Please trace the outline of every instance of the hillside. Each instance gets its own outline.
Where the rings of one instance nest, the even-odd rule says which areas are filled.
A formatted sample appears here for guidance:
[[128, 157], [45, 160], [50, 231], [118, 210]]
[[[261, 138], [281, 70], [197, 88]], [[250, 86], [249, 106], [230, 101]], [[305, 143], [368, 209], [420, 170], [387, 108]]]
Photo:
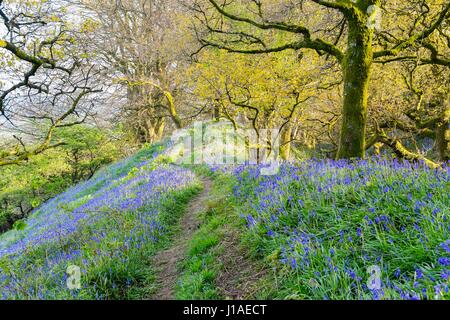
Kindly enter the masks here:
[[[88, 181], [75, 186], [41, 206], [19, 227], [0, 236], [0, 283], [2, 299], [232, 299], [253, 298], [276, 299], [449, 299], [450, 263], [450, 228], [449, 213], [450, 167], [434, 170], [422, 165], [377, 158], [352, 162], [347, 161], [313, 160], [283, 164], [275, 176], [262, 176], [260, 166], [244, 165], [231, 166], [177, 165], [180, 149], [180, 141], [147, 146], [134, 156], [103, 169]], [[78, 282], [76, 266], [80, 268], [80, 277]]]
[[[188, 198], [198, 191], [199, 183], [194, 174], [189, 170], [157, 164], [158, 154], [163, 148], [160, 144], [144, 149], [133, 157], [106, 168], [90, 180], [74, 187], [38, 208], [26, 222], [22, 229], [10, 231], [0, 237], [1, 281], [3, 299], [16, 299], [119, 298], [126, 288], [143, 277], [145, 260], [170, 231]], [[68, 290], [66, 269], [70, 265], [80, 266], [84, 285], [81, 290], [73, 291]]]
[[[450, 0], [51, 0], [0, 0], [0, 300], [16, 314], [30, 308], [17, 308], [17, 300], [44, 300], [45, 316], [56, 313], [47, 300], [54, 300], [86, 315], [85, 306], [103, 305], [111, 313], [138, 311], [190, 319], [286, 318], [282, 314], [305, 315], [309, 306], [315, 315], [349, 306], [344, 315], [375, 313], [382, 311], [372, 300], [450, 300]], [[404, 311], [415, 312], [408, 302]]]

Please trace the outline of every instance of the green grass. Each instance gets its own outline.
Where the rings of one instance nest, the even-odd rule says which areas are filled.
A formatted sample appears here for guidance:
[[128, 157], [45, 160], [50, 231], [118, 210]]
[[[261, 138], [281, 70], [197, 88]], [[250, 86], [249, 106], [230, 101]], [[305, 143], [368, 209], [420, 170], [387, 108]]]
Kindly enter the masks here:
[[149, 244], [148, 247], [138, 252], [132, 264], [135, 269], [134, 279], [138, 280], [118, 297], [133, 300], [140, 300], [148, 298], [155, 293], [158, 288], [155, 283], [156, 277], [156, 273], [154, 267], [151, 262], [153, 256], [158, 252], [167, 248], [171, 245], [173, 237], [180, 231], [180, 226], [179, 222], [185, 211], [187, 205], [191, 199], [201, 191], [201, 187], [198, 185], [182, 191], [177, 194], [173, 201], [165, 202], [161, 210], [161, 218], [164, 223], [169, 226], [167, 232], [159, 241], [156, 245]]
[[[294, 169], [275, 177], [262, 177], [254, 178], [253, 174], [245, 174], [239, 179], [235, 176], [219, 173], [214, 173], [214, 186], [209, 210], [202, 215], [203, 224], [190, 243], [186, 261], [180, 267], [181, 274], [176, 291], [178, 299], [223, 299], [216, 284], [217, 276], [223, 268], [219, 259], [223, 253], [221, 242], [226, 231], [232, 229], [239, 235], [239, 243], [256, 263], [264, 266], [268, 273], [258, 281], [251, 299], [283, 299], [448, 299], [449, 271], [438, 258], [443, 259], [449, 255], [444, 243], [448, 243], [448, 179], [443, 172], [433, 172], [421, 167], [413, 168], [400, 166], [394, 162], [374, 162], [363, 162], [357, 166], [334, 167], [312, 162], [306, 162], [300, 170]], [[374, 266], [380, 267], [382, 285], [381, 290], [368, 289], [369, 268]], [[246, 220], [240, 215], [251, 215], [257, 219], [255, 226], [249, 228]], [[332, 187], [325, 192], [317, 192], [318, 188], [326, 189], [332, 182]], [[308, 238], [304, 243], [298, 233], [305, 234]], [[239, 196], [231, 195], [237, 187]], [[276, 221], [271, 222], [271, 214], [276, 215]], [[207, 170], [201, 167], [202, 174], [209, 174]], [[354, 180], [347, 182], [349, 176]]]
[[[73, 210], [87, 203], [89, 199], [101, 196], [116, 185], [120, 188], [133, 180], [138, 169], [133, 169], [144, 160], [150, 160], [155, 151], [160, 151], [161, 146], [157, 145], [146, 148], [122, 164], [104, 169], [99, 179], [111, 181], [108, 188], [106, 184], [94, 183], [80, 192], [75, 188], [73, 201], [51, 203], [32, 216], [32, 222], [24, 230], [9, 232], [15, 239], [9, 239], [8, 234], [4, 234], [1, 239], [5, 247], [11, 242], [26, 238], [33, 231], [36, 221], [42, 225], [38, 232], [54, 234], [50, 240], [35, 246], [24, 243], [21, 253], [13, 256], [5, 255], [0, 260], [0, 276], [3, 276], [4, 284], [9, 286], [7, 297], [0, 289], [0, 295], [8, 299], [142, 299], [150, 297], [156, 290], [155, 279], [155, 271], [152, 264], [152, 258], [158, 251], [170, 246], [171, 240], [180, 228], [180, 219], [185, 212], [186, 206], [203, 187], [196, 178], [183, 187], [160, 193], [156, 198], [131, 211], [123, 207], [99, 207], [91, 212], [87, 209], [83, 209], [86, 217], [76, 221], [75, 230], [67, 234], [58, 235], [59, 230], [67, 226], [71, 227], [74, 216]], [[81, 267], [81, 288], [77, 290], [68, 290], [65, 282], [68, 275], [66, 271], [69, 265]], [[55, 212], [66, 220], [47, 225], [47, 215], [55, 215]], [[134, 189], [128, 194], [121, 193], [123, 201], [133, 199], [136, 191], [147, 192], [143, 189]], [[164, 183], [164, 179], [155, 181], [154, 191], [158, 192]], [[139, 169], [141, 174], [149, 173], [155, 169], [151, 166], [146, 166]], [[161, 172], [171, 171], [171, 166], [165, 165]], [[90, 195], [97, 188], [101, 193]], [[143, 185], [139, 180], [134, 186]], [[50, 207], [54, 211], [43, 212]], [[153, 179], [160, 179], [157, 174]]]
[[[286, 165], [278, 176], [268, 177], [255, 176], [256, 169], [245, 170], [236, 186], [236, 196], [231, 198], [237, 209], [245, 215], [248, 225], [239, 234], [252, 254], [274, 272], [260, 282], [256, 299], [437, 299], [449, 300], [448, 246], [449, 215], [448, 178], [446, 171], [430, 171], [423, 167], [412, 168], [389, 162], [364, 162], [346, 165], [331, 163], [326, 164], [310, 161], [304, 164]], [[367, 269], [376, 266], [380, 269], [381, 289], [376, 290], [367, 287], [371, 276]]]
[[[201, 214], [200, 219], [202, 223], [199, 229], [189, 242], [186, 258], [180, 265], [180, 274], [175, 291], [175, 295], [177, 299], [201, 300], [220, 299], [224, 298], [220, 294], [216, 284], [216, 278], [223, 266], [218, 260], [223, 251], [221, 241], [227, 229], [232, 228], [237, 228], [235, 211], [230, 207], [226, 197], [231, 192], [232, 184], [230, 177], [219, 175], [213, 176], [214, 180], [211, 196], [207, 211]], [[211, 172], [206, 167], [196, 167], [194, 170], [199, 174], [207, 175], [211, 176]]]

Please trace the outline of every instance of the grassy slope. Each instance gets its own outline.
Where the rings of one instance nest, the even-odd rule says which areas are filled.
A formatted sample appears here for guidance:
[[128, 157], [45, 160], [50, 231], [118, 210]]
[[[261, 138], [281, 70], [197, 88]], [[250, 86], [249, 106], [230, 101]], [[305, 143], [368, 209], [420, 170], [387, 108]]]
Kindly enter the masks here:
[[[223, 250], [219, 244], [224, 234], [224, 229], [231, 226], [232, 221], [236, 221], [233, 216], [232, 211], [225, 200], [226, 195], [231, 191], [231, 184], [224, 181], [219, 186], [216, 179], [211, 194], [212, 200], [208, 205], [208, 210], [200, 215], [201, 226], [189, 243], [185, 261], [179, 266], [180, 272], [175, 294], [177, 299], [198, 299], [203, 300], [224, 298], [220, 294], [215, 282], [218, 273], [223, 266], [217, 261], [219, 256]], [[208, 169], [203, 167], [197, 167], [196, 170], [199, 174], [212, 176]]]
[[[196, 299], [200, 300], [221, 299], [229, 299], [223, 293], [223, 284], [218, 283], [220, 273], [224, 271], [224, 265], [225, 255], [230, 253], [225, 251], [224, 242], [229, 234], [242, 234], [245, 229], [245, 220], [241, 218], [235, 205], [231, 198], [233, 188], [236, 184], [235, 178], [227, 174], [213, 173], [206, 166], [197, 166], [192, 169], [199, 175], [208, 176], [214, 180], [207, 211], [200, 216], [201, 225], [189, 243], [186, 258], [179, 266], [180, 274], [176, 289], [176, 299]], [[243, 238], [232, 244], [238, 246], [231, 249], [237, 251], [233, 254], [242, 254], [242, 252], [250, 252], [254, 249], [243, 242], [239, 243]], [[264, 267], [262, 261], [255, 258], [247, 262], [255, 265], [254, 269], [260, 269]], [[241, 272], [239, 264], [231, 267], [237, 268], [237, 273]], [[242, 292], [245, 298], [254, 298], [244, 292]], [[242, 290], [237, 286], [232, 288], [238, 292]], [[232, 282], [236, 279], [226, 279]], [[240, 279], [244, 282], [248, 279]]]
[[[318, 162], [312, 161], [302, 164], [285, 166], [277, 177], [254, 177], [254, 169], [238, 174], [240, 181], [235, 193], [238, 205], [244, 208], [248, 226], [246, 241], [256, 248], [259, 256], [271, 260], [270, 265], [278, 270], [276, 286], [265, 288], [265, 298], [335, 299], [450, 299], [448, 287], [450, 281], [449, 264], [450, 199], [448, 191], [450, 187], [450, 177], [448, 169], [433, 171], [423, 166], [378, 160], [353, 163]], [[368, 268], [380, 267], [381, 289], [368, 288], [371, 277]]]
[[[448, 286], [450, 279], [449, 170], [431, 171], [421, 167], [380, 160], [355, 164], [313, 161], [284, 166], [279, 175], [262, 178], [255, 167], [239, 168], [233, 172], [215, 173], [204, 167], [193, 168], [198, 175], [211, 175], [215, 180], [208, 211], [202, 214], [202, 224], [189, 244], [186, 260], [179, 265], [180, 275], [175, 295], [180, 299], [222, 299], [219, 277], [224, 268], [224, 237], [231, 232], [240, 235], [238, 240], [257, 265], [262, 265], [272, 272], [257, 283], [257, 290], [248, 298], [279, 299], [436, 299], [449, 299]], [[24, 254], [13, 259], [7, 256], [0, 259], [0, 278], [11, 293], [2, 298], [51, 298], [138, 299], [149, 297], [155, 290], [153, 270], [150, 261], [155, 252], [168, 246], [186, 205], [201, 188], [198, 182], [185, 177], [191, 171], [167, 165], [165, 157], [141, 164], [161, 150], [161, 146], [153, 146], [121, 164], [110, 167], [85, 184], [74, 188], [35, 212], [26, 230], [10, 232], [0, 237], [0, 252], [19, 239], [26, 238], [40, 219], [44, 224], [51, 208], [64, 216], [64, 212], [73, 212], [116, 188], [125, 190], [123, 195], [112, 194], [107, 206], [113, 205], [114, 198], [133, 201], [146, 196], [148, 180], [139, 181], [141, 175], [160, 182], [148, 186], [153, 194], [163, 191], [157, 199], [148, 198], [149, 203], [135, 210], [109, 209], [109, 219], [101, 219], [81, 225], [76, 233], [43, 246], [25, 248]], [[79, 264], [88, 266], [83, 270], [83, 289], [76, 292], [65, 291], [65, 270], [68, 264]], [[383, 290], [370, 290], [367, 286], [367, 266], [381, 266]], [[187, 183], [174, 190], [164, 191], [165, 182], [186, 179]], [[141, 219], [156, 211], [157, 217], [142, 226]], [[137, 179], [130, 187], [126, 184]]]
[[[91, 180], [73, 188], [42, 206], [30, 217], [24, 230], [14, 230], [0, 236], [0, 250], [4, 250], [0, 259], [0, 286], [3, 299], [130, 299], [147, 297], [154, 291], [152, 266], [149, 264], [151, 256], [166, 245], [177, 228], [177, 223], [187, 203], [202, 187], [190, 171], [165, 165], [164, 157], [151, 159], [164, 148], [160, 145], [155, 145], [144, 149], [133, 157], [103, 170]], [[82, 289], [69, 291], [66, 285], [66, 269], [68, 265], [79, 265], [82, 270]]]
[[[204, 224], [191, 242], [188, 260], [184, 263], [178, 289], [178, 297], [202, 299], [219, 298], [217, 276], [222, 267], [219, 257], [223, 249], [220, 244], [226, 229], [237, 229], [242, 244], [258, 263], [262, 263], [270, 270], [277, 270], [261, 280], [252, 298], [269, 299], [449, 299], [450, 270], [450, 198], [448, 192], [450, 188], [449, 169], [434, 171], [418, 166], [383, 160], [373, 160], [353, 164], [310, 161], [295, 165], [286, 165], [279, 175], [271, 177], [258, 176], [258, 168], [238, 168], [234, 176], [228, 174], [216, 176], [214, 197], [209, 212], [204, 215]], [[381, 268], [381, 289], [369, 289], [371, 275], [367, 270], [373, 266]]]

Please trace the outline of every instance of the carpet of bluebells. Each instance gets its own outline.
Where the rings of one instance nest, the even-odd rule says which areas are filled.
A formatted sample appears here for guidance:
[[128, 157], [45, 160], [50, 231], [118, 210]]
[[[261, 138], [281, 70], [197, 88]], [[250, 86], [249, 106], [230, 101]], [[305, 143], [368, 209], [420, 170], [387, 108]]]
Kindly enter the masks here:
[[[275, 280], [265, 283], [263, 298], [295, 299], [450, 299], [450, 165], [434, 170], [421, 165], [378, 158], [356, 161], [309, 160], [303, 162], [282, 164], [278, 173], [271, 176], [261, 175], [262, 166], [217, 167], [211, 169], [225, 171], [227, 179], [232, 175], [233, 194], [226, 199], [238, 210], [246, 230], [243, 235], [251, 250], [273, 268]], [[190, 170], [172, 165], [166, 155], [167, 146], [156, 145], [145, 148], [134, 156], [101, 171], [90, 180], [74, 187], [36, 209], [22, 227], [0, 235], [0, 299], [127, 299], [127, 292], [149, 278], [146, 263], [176, 223], [186, 204], [200, 188], [200, 182]], [[81, 270], [81, 289], [68, 290], [68, 266], [78, 266]]]
[[[13, 230], [0, 236], [0, 299], [107, 299], [123, 297], [123, 292], [142, 276], [141, 264], [149, 259], [145, 256], [174, 223], [178, 207], [197, 191], [199, 185], [194, 174], [189, 170], [157, 162], [164, 146], [154, 146], [143, 150], [135, 156], [107, 168], [99, 173], [90, 180], [74, 187], [38, 208], [26, 222], [26, 227], [22, 230]], [[80, 266], [82, 289], [68, 290], [67, 282], [68, 278], [67, 269], [69, 265]]]
[[257, 254], [267, 259], [277, 271], [277, 285], [268, 298], [318, 299], [449, 299], [450, 269], [450, 166], [437, 170], [429, 169], [419, 164], [379, 159], [356, 162], [338, 161], [307, 161], [295, 164], [283, 164], [278, 174], [273, 176], [261, 176], [259, 166], [243, 166], [232, 169], [236, 179], [233, 198], [247, 228], [247, 237]]

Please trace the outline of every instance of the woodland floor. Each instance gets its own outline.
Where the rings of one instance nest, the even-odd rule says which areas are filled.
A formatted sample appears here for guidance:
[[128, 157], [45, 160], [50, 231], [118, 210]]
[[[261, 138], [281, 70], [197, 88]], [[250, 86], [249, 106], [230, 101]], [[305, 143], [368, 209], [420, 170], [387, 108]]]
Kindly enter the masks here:
[[[170, 247], [156, 254], [153, 258], [153, 264], [156, 270], [156, 283], [158, 290], [149, 298], [153, 300], [175, 300], [175, 290], [179, 273], [179, 266], [185, 259], [189, 241], [202, 224], [200, 217], [201, 214], [208, 210], [208, 203], [212, 198], [211, 192], [214, 183], [211, 178], [205, 177], [201, 179], [204, 187], [200, 194], [193, 198], [188, 205], [180, 223], [180, 230], [175, 236], [171, 243]], [[238, 231], [232, 228], [226, 228], [220, 244], [223, 249], [216, 262], [221, 265], [220, 271], [216, 278], [215, 284], [218, 292], [225, 299], [232, 299], [234, 300], [250, 298], [253, 294], [254, 289], [257, 282], [263, 276], [265, 272], [260, 270], [250, 259], [241, 247], [239, 242]]]
[[222, 296], [228, 299], [239, 300], [252, 299], [257, 288], [257, 283], [267, 274], [267, 270], [262, 269], [255, 264], [252, 260], [248, 258], [247, 253], [240, 246], [239, 238], [236, 230], [227, 230], [221, 244], [223, 245], [224, 250], [219, 258], [222, 264], [222, 269], [216, 280], [217, 287]]

